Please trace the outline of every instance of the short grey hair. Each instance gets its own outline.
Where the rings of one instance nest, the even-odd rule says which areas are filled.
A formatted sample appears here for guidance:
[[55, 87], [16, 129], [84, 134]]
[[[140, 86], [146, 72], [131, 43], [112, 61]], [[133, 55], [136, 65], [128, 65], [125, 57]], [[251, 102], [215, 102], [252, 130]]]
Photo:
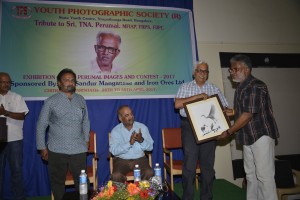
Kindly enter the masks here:
[[207, 62], [203, 60], [198, 60], [200, 61], [196, 61], [194, 64], [193, 72], [194, 71], [195, 71], [198, 65], [203, 64], [207, 65], [208, 69], [209, 67], [209, 66]]
[[230, 59], [230, 63], [235, 62], [240, 62], [242, 63], [251, 70], [252, 68], [252, 62], [250, 58], [250, 57], [247, 56], [242, 54], [238, 54], [234, 56]]
[[119, 34], [109, 31], [102, 31], [98, 32], [98, 33], [96, 37], [96, 41], [98, 44], [101, 40], [101, 37], [105, 35], [109, 35], [114, 37], [118, 39], [119, 45], [121, 44], [121, 38]]

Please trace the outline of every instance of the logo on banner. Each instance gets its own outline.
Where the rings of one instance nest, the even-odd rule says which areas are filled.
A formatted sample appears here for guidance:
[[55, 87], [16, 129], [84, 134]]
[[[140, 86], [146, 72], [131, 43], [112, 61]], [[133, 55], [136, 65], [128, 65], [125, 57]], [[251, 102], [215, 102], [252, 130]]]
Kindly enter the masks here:
[[12, 8], [12, 17], [20, 19], [27, 19], [31, 18], [32, 10], [30, 7], [26, 6], [15, 6], [13, 7]]

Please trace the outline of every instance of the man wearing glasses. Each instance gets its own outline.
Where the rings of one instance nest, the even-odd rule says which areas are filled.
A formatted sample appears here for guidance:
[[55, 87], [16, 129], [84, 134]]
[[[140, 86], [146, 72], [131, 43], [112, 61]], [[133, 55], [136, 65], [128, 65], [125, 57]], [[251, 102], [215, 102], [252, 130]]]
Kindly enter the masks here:
[[273, 111], [269, 92], [266, 84], [252, 75], [252, 63], [250, 57], [240, 54], [231, 58], [229, 71], [232, 81], [238, 83], [234, 97], [234, 101], [235, 123], [227, 130], [222, 133], [219, 137], [220, 140], [236, 133], [236, 139], [237, 143], [243, 145], [244, 169], [246, 173], [247, 185], [247, 200], [261, 200], [277, 200], [276, 187], [274, 176], [275, 174], [275, 165], [274, 161], [275, 151], [275, 142], [279, 136], [279, 134]]
[[119, 55], [120, 51], [119, 47], [120, 47], [121, 42], [121, 38], [118, 34], [111, 32], [99, 32], [96, 38], [97, 44], [93, 46], [97, 55], [96, 59], [92, 63], [92, 72], [95, 73], [102, 73], [106, 74], [115, 73], [119, 71], [120, 71], [120, 67], [113, 64], [114, 59]]
[[183, 171], [183, 200], [187, 200], [194, 199], [194, 183], [197, 163], [199, 159], [201, 174], [201, 183], [200, 200], [213, 200], [212, 191], [213, 183], [215, 176], [214, 164], [215, 160], [216, 141], [213, 140], [199, 144], [197, 144], [190, 124], [187, 118], [187, 115], [184, 109], [184, 103], [199, 99], [207, 99], [209, 96], [217, 94], [219, 97], [223, 106], [228, 108], [228, 103], [224, 96], [221, 92], [219, 88], [207, 81], [209, 72], [209, 67], [207, 63], [203, 61], [200, 61], [195, 64], [193, 72], [194, 81], [189, 82], [181, 85], [175, 97], [175, 108], [180, 110], [181, 120], [182, 140], [184, 156]]

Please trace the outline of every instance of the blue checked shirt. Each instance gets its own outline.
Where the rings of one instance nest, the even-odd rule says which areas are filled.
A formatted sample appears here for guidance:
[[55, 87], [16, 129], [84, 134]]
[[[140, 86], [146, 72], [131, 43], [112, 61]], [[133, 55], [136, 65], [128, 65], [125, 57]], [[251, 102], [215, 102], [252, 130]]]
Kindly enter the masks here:
[[[59, 92], [46, 99], [41, 111], [39, 117], [37, 124], [37, 133], [36, 137], [37, 141], [37, 149], [39, 150], [48, 148], [51, 151], [57, 153], [70, 154], [68, 155], [87, 152], [87, 143], [89, 140], [90, 123], [88, 117], [88, 113], [86, 104], [85, 99], [81, 95], [74, 93], [71, 102], [68, 98], [67, 95], [62, 92]], [[49, 126], [48, 135], [48, 139], [46, 143], [46, 131]]]
[[[197, 95], [203, 93], [207, 94], [209, 96], [217, 94], [218, 95], [223, 106], [224, 107], [228, 107], [228, 103], [225, 97], [220, 90], [220, 89], [213, 84], [206, 82], [205, 83], [202, 87], [200, 87], [197, 85], [195, 80], [192, 81], [187, 83], [183, 83], [180, 87], [175, 97], [176, 98], [186, 98]], [[187, 117], [186, 113], [183, 107], [180, 110], [180, 115], [183, 117]]]

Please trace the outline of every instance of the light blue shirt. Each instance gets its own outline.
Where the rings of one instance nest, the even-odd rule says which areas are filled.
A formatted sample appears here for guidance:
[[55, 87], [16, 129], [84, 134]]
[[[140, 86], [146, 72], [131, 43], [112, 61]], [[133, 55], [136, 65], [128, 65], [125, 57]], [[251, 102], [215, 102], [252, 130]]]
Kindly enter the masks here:
[[[197, 85], [195, 80], [192, 81], [187, 83], [183, 83], [180, 87], [175, 97], [176, 98], [186, 98], [197, 95], [203, 93], [207, 94], [209, 96], [217, 94], [218, 95], [221, 102], [224, 107], [228, 107], [228, 103], [225, 97], [220, 90], [220, 89], [213, 84], [206, 82], [205, 83], [202, 87], [200, 87]], [[186, 113], [183, 107], [180, 110], [180, 115], [183, 117], [187, 117]]]
[[[153, 143], [154, 143], [152, 138], [147, 127], [143, 124], [138, 122], [134, 122], [132, 129], [129, 131], [125, 127], [122, 122], [113, 128], [109, 141], [109, 149], [112, 154], [117, 157], [124, 159], [136, 159], [140, 158], [144, 156], [144, 151], [152, 151], [153, 147]], [[134, 130], [137, 134], [138, 133], [140, 128], [141, 130], [142, 136], [145, 140], [141, 143], [140, 143], [136, 141], [132, 146], [130, 143], [130, 138]]]
[[[62, 92], [59, 92], [46, 99], [41, 111], [39, 117], [37, 124], [37, 131], [36, 135], [37, 143], [37, 148], [39, 150], [48, 148], [51, 151], [56, 153], [71, 154], [76, 154], [80, 153], [87, 152], [87, 143], [89, 140], [90, 123], [88, 117], [88, 112], [85, 100], [81, 95], [74, 93], [71, 100], [68, 99], [67, 95]], [[46, 131], [49, 126], [48, 135], [48, 139], [46, 144]]]

